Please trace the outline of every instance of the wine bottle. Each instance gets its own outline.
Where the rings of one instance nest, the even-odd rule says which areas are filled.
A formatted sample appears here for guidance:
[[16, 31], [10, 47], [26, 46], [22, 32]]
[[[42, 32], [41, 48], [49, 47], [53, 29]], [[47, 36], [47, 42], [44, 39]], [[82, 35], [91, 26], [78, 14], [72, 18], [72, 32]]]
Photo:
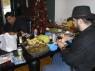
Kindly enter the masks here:
[[23, 43], [22, 34], [20, 30], [17, 34], [17, 47], [21, 47]]

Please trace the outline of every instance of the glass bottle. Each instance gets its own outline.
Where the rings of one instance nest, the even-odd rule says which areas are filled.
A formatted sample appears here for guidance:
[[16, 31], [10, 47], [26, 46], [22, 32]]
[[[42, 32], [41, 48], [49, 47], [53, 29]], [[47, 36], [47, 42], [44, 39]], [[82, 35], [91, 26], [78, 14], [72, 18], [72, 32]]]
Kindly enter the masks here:
[[23, 43], [22, 34], [22, 32], [20, 30], [17, 34], [17, 47], [21, 47]]
[[36, 29], [34, 29], [34, 37], [36, 37], [38, 33], [38, 30]]

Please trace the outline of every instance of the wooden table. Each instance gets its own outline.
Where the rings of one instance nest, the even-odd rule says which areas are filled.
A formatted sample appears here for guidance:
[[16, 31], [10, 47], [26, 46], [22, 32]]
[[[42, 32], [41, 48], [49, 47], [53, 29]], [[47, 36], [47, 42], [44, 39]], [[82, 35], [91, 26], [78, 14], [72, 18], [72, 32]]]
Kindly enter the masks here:
[[13, 71], [17, 68], [26, 64], [28, 64], [29, 70], [30, 71], [40, 71], [40, 59], [44, 58], [48, 56], [49, 56], [53, 57], [51, 56], [56, 52], [51, 52], [49, 51], [46, 53], [38, 57], [34, 57], [34, 58], [30, 55], [24, 47], [22, 47], [23, 51], [23, 55], [26, 61], [26, 62], [21, 64], [15, 65], [16, 64], [9, 62], [11, 61], [5, 62], [7, 63], [0, 64], [0, 68], [1, 70], [0, 71]]

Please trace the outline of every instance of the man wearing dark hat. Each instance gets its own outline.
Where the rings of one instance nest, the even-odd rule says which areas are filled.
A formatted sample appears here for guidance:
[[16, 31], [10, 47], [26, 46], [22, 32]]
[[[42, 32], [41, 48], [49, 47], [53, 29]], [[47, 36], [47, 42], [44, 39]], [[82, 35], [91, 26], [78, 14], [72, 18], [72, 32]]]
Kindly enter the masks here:
[[[74, 23], [74, 24], [76, 28], [76, 30], [80, 31], [80, 34], [74, 38], [73, 42], [72, 40], [72, 44], [71, 48], [66, 47], [63, 43], [61, 43], [63, 42], [58, 40], [57, 43], [60, 48], [63, 49], [62, 52], [63, 58], [64, 56], [64, 61], [73, 68], [76, 70], [74, 71], [92, 71], [92, 70], [95, 66], [95, 26], [92, 21], [95, 19], [95, 15], [91, 13], [89, 6], [77, 6], [75, 7], [74, 7], [73, 11], [72, 16]], [[49, 68], [49, 71], [52, 71], [53, 71], [52, 67], [51, 70]], [[65, 41], [67, 41], [66, 38]], [[45, 70], [48, 71], [47, 69]], [[64, 69], [63, 71], [65, 71]], [[64, 41], [64, 38], [63, 39]], [[60, 69], [60, 66], [59, 67]]]

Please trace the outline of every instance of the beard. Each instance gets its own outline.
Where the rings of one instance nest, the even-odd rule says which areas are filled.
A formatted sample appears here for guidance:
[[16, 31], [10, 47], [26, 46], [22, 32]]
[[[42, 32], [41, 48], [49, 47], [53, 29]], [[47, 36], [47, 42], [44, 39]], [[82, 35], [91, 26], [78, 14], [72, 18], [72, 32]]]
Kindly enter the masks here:
[[75, 33], [80, 32], [80, 26], [77, 24], [75, 27]]

